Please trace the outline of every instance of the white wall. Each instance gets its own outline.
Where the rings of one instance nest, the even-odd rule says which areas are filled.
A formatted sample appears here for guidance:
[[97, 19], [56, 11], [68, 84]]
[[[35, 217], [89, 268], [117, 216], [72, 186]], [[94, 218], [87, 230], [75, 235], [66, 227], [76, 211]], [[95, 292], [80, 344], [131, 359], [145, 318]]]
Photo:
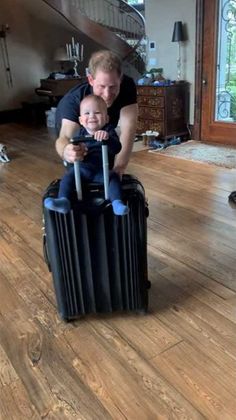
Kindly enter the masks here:
[[[146, 31], [149, 42], [153, 40], [156, 44], [156, 51], [150, 51], [147, 47], [147, 69], [154, 67], [162, 67], [164, 77], [168, 79], [175, 80], [177, 76], [178, 43], [171, 41], [175, 21], [182, 21], [187, 30], [187, 41], [183, 43], [181, 47], [182, 69], [182, 78], [190, 83], [190, 124], [193, 124], [194, 118], [194, 88], [195, 66], [195, 32], [196, 0], [145, 0]], [[150, 59], [157, 60], [155, 65], [150, 64]]]
[[[1, 49], [0, 50], [0, 111], [21, 108], [21, 102], [26, 100], [35, 95], [34, 91], [36, 87], [40, 87], [40, 79], [48, 77], [49, 73], [60, 70], [60, 64], [53, 61], [53, 55], [56, 48], [65, 44], [71, 40], [71, 36], [75, 36], [77, 40], [85, 42], [85, 38], [83, 34], [73, 33], [68, 26], [59, 25], [58, 22], [54, 24], [40, 19], [40, 13], [36, 13], [32, 14], [23, 0], [11, 0], [9, 5], [9, 0], [0, 0], [0, 14], [1, 18], [0, 25], [4, 24], [9, 24], [10, 30], [6, 37], [7, 42], [11, 71], [12, 71], [13, 87], [8, 87]], [[91, 54], [87, 47], [85, 54], [84, 64], [81, 68], [81, 71], [84, 76], [87, 57]], [[42, 0], [31, 0], [35, 7], [39, 7], [40, 12]]]
[[[9, 88], [6, 82], [6, 76], [0, 49], [0, 110], [7, 110], [21, 107], [21, 102], [34, 95], [34, 89], [40, 85], [40, 79], [48, 76], [50, 72], [59, 70], [59, 64], [53, 61], [53, 53], [58, 46], [64, 45], [72, 36], [86, 44], [84, 65], [81, 70], [83, 74], [90, 54], [96, 47], [85, 35], [72, 32], [69, 26], [64, 24], [63, 18], [59, 21], [52, 23], [51, 15], [47, 22], [44, 18], [46, 13], [45, 4], [42, 0], [11, 0], [9, 5], [9, 0], [0, 0], [0, 14], [1, 18], [0, 25], [8, 23], [11, 29], [7, 37], [7, 41], [13, 80], [13, 87]], [[156, 65], [150, 67], [163, 67], [165, 78], [176, 79], [176, 64], [178, 49], [176, 43], [171, 43], [174, 22], [180, 20], [187, 26], [188, 40], [183, 47], [183, 78], [190, 83], [190, 123], [193, 124], [194, 88], [195, 44], [195, 6], [196, 0], [146, 0], [145, 5], [146, 29], [149, 40], [156, 42], [156, 52], [148, 52], [147, 67], [149, 58], [156, 58]], [[42, 5], [44, 5], [43, 16], [39, 16]], [[38, 10], [32, 14], [32, 6]], [[31, 4], [31, 11], [28, 5]]]

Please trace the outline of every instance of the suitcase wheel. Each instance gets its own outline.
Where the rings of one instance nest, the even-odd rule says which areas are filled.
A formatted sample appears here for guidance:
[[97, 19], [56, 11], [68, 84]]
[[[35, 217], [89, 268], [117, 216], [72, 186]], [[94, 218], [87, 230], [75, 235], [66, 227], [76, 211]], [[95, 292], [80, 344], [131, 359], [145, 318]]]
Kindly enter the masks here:
[[146, 308], [143, 308], [136, 311], [136, 314], [142, 316], [147, 315], [148, 311], [148, 310], [147, 306]]

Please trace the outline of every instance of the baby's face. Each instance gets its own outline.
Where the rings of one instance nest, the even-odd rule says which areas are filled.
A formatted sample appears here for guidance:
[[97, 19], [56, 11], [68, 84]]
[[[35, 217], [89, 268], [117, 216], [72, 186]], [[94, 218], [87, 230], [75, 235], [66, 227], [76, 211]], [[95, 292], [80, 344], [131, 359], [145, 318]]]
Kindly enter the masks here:
[[108, 122], [108, 117], [106, 107], [99, 104], [95, 101], [93, 99], [89, 99], [82, 103], [81, 102], [80, 110], [80, 114], [79, 121], [82, 126], [86, 128], [87, 131], [91, 134], [95, 133], [95, 132], [104, 127], [103, 126]]

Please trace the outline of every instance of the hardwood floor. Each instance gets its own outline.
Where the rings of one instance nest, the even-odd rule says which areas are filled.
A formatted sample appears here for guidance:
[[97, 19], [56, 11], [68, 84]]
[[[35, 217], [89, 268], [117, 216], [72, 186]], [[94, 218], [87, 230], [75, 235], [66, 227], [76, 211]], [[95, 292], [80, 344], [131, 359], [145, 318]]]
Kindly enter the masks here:
[[0, 418], [4, 420], [49, 419], [148, 419], [235, 419], [236, 408], [236, 208], [229, 207], [227, 196], [236, 186], [236, 171], [143, 152], [133, 153], [128, 171], [138, 176], [145, 186], [150, 209], [148, 224], [148, 246], [149, 278], [152, 282], [150, 293], [150, 311], [147, 316], [127, 315], [90, 316], [67, 325], [58, 318], [51, 278], [42, 255], [41, 212], [42, 192], [52, 179], [61, 175], [64, 170], [55, 152], [53, 138], [49, 136], [45, 128], [32, 128], [13, 124], [0, 126], [1, 142], [7, 145], [12, 162], [0, 165], [0, 297]]

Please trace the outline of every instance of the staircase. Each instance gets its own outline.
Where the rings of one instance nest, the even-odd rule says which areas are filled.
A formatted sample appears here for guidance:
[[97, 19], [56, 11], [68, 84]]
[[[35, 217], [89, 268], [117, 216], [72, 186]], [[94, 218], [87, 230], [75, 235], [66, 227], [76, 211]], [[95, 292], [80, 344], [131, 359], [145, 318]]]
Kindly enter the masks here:
[[144, 73], [145, 68], [143, 46], [143, 41], [145, 38], [145, 25], [143, 16], [134, 8], [122, 0], [42, 0], [48, 5], [61, 15], [77, 30], [81, 31], [91, 39], [100, 44], [102, 48], [110, 49], [117, 53], [125, 64], [133, 66], [138, 74]]

